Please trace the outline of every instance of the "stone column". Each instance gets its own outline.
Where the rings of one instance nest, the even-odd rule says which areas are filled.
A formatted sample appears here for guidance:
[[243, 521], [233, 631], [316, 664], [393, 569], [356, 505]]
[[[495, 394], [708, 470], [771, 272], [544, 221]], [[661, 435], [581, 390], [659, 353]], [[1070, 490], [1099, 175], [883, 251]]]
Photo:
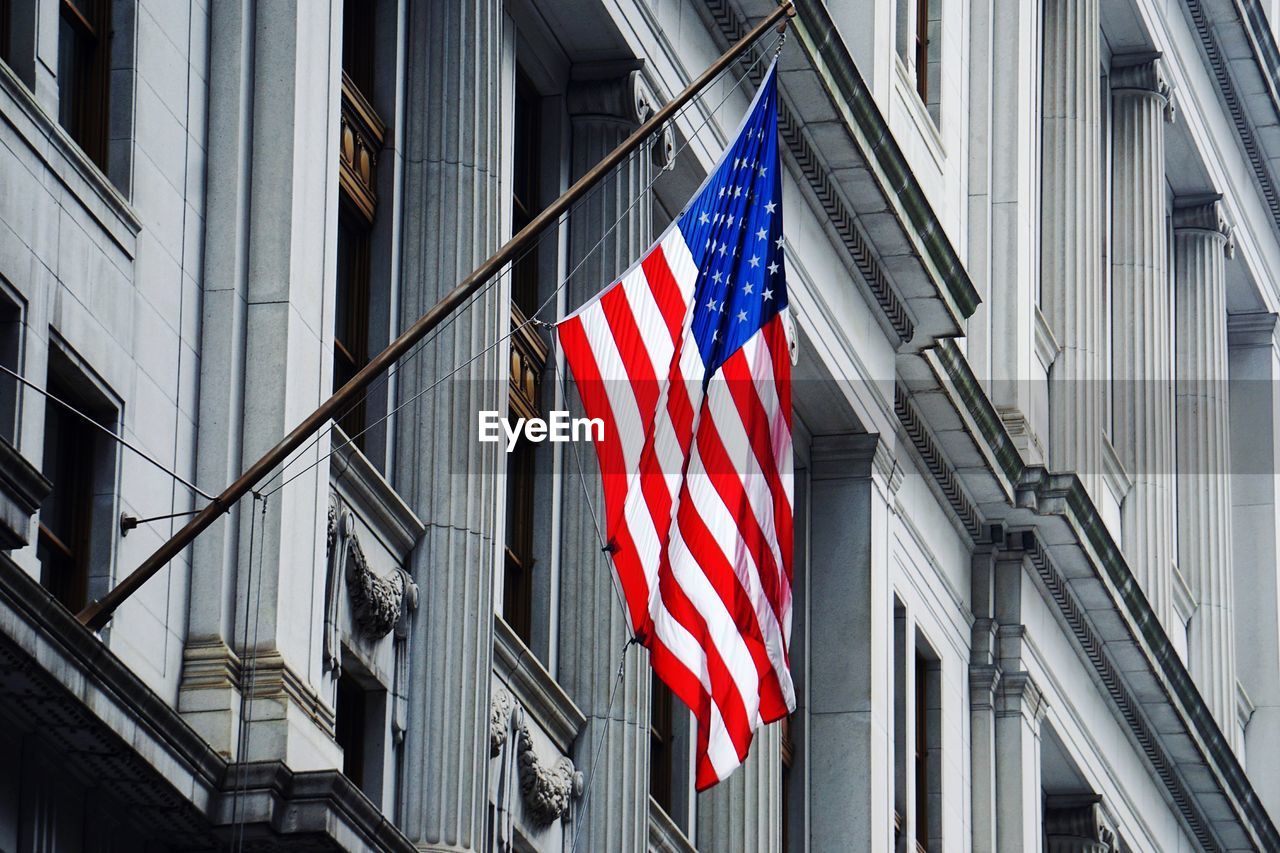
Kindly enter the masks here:
[[[589, 446], [563, 453], [564, 470], [558, 678], [588, 719], [576, 743], [573, 760], [580, 769], [596, 766], [586, 812], [574, 815], [574, 823], [582, 822], [579, 849], [639, 853], [647, 848], [650, 671], [646, 652], [636, 647], [627, 651], [623, 681], [609, 710], [609, 697], [616, 680], [620, 653], [630, 635], [626, 618], [579, 479], [579, 464], [597, 517], [601, 517], [603, 498], [595, 454]], [[586, 259], [568, 286], [567, 309], [572, 310], [615, 280], [652, 242], [652, 210], [648, 193], [624, 215], [648, 184], [654, 171], [648, 151], [640, 151], [607, 177], [572, 214], [569, 227], [569, 269]], [[586, 172], [634, 130], [653, 107], [635, 63], [602, 63], [576, 66], [567, 99], [572, 126], [571, 161], [574, 180]], [[576, 415], [581, 414], [578, 393], [570, 388], [565, 395]], [[621, 216], [622, 220], [610, 234], [604, 234]], [[601, 744], [598, 766], [593, 751]]]
[[996, 693], [1000, 676], [998, 661], [997, 626], [994, 618], [995, 574], [997, 550], [991, 545], [983, 545], [976, 548], [971, 560], [971, 594], [974, 619], [972, 627], [969, 670], [970, 719], [971, 800], [973, 850], [996, 850]]
[[888, 579], [889, 508], [899, 476], [889, 449], [879, 436], [863, 434], [815, 438], [812, 444], [810, 501], [824, 510], [812, 519], [809, 584], [808, 665], [808, 760], [809, 821], [807, 838], [794, 845], [799, 849], [885, 852], [893, 849], [893, 760], [890, 655], [884, 654], [893, 637], [893, 601]]
[[781, 837], [781, 723], [775, 723], [757, 730], [746, 762], [726, 780], [700, 795], [697, 802], [697, 848], [700, 853], [771, 853], [779, 848]]
[[998, 658], [1001, 675], [995, 690], [995, 740], [996, 850], [1011, 853], [1037, 853], [1041, 848], [1041, 827], [1040, 728], [1046, 708], [1042, 691], [1024, 667], [1023, 660], [1026, 630], [1021, 609], [1024, 582], [1027, 577], [1026, 557], [1022, 551], [1013, 550], [1001, 554], [996, 561], [994, 587]]
[[1280, 461], [1280, 342], [1277, 338], [1277, 314], [1257, 313], [1231, 316], [1229, 325], [1232, 520], [1236, 528], [1249, 534], [1232, 538], [1235, 573], [1235, 636], [1238, 648], [1249, 650], [1250, 665], [1240, 667], [1239, 679], [1255, 708], [1245, 731], [1244, 749], [1248, 767], [1260, 766], [1265, 769], [1251, 777], [1256, 792], [1271, 814], [1280, 814], [1280, 774], [1270, 771], [1276, 743], [1280, 743], [1280, 571], [1280, 497], [1276, 475]]
[[[404, 792], [398, 817], [402, 829], [422, 850], [486, 850], [493, 583], [500, 544], [496, 533], [499, 473], [505, 468], [497, 445], [476, 441], [477, 411], [504, 409], [506, 349], [499, 346], [406, 407], [397, 418], [394, 481], [400, 493], [428, 527], [412, 556], [412, 572], [423, 593], [410, 640], [409, 720], [405, 740]], [[500, 245], [510, 201], [502, 185], [502, 127], [512, 108], [503, 98], [503, 3], [498, 0], [435, 0], [410, 5], [407, 40], [405, 205], [400, 327], [415, 320]], [[482, 295], [398, 369], [398, 398], [407, 402], [466, 359], [493, 343], [503, 331], [507, 293], [505, 281]]]
[[[338, 200], [336, 127], [340, 80], [336, 32], [306, 4], [295, 1], [263, 4], [218, 4], [213, 13], [209, 114], [221, 131], [210, 136], [205, 267], [202, 294], [198, 482], [227, 483], [272, 446], [330, 394], [331, 382], [326, 323], [332, 324], [334, 256]], [[297, 771], [341, 766], [340, 752], [333, 739], [333, 709], [321, 693], [324, 678], [317, 640], [324, 609], [327, 466], [317, 465], [269, 498], [265, 515], [247, 498], [193, 544], [189, 616], [178, 707], [185, 717], [218, 751], [241, 760], [281, 760]], [[252, 695], [247, 752], [239, 752], [240, 689]], [[302, 460], [316, 461], [330, 446], [324, 437]]]
[[1101, 445], [1106, 407], [1103, 361], [1105, 351], [1104, 290], [1100, 252], [1101, 180], [1098, 0], [1045, 0], [1043, 30], [1041, 234], [1041, 307], [1062, 349], [1050, 370], [1049, 463], [1053, 471], [1075, 471], [1095, 498], [1101, 493]]
[[1166, 264], [1164, 125], [1173, 116], [1169, 85], [1158, 53], [1112, 58], [1112, 193], [1111, 304], [1113, 328], [1124, 332], [1113, 336], [1114, 448], [1133, 479], [1133, 487], [1123, 504], [1123, 551], [1158, 617], [1167, 625], [1173, 616], [1170, 593], [1171, 568], [1175, 552], [1176, 483], [1173, 477], [1173, 355], [1170, 337], [1172, 301]]
[[1174, 212], [1175, 254], [1175, 299], [1178, 548], [1179, 564], [1198, 602], [1188, 637], [1189, 669], [1217, 722], [1231, 744], [1238, 745], [1236, 670], [1231, 616], [1233, 587], [1229, 451], [1227, 318], [1225, 260], [1233, 254], [1233, 240], [1218, 196], [1179, 203]]

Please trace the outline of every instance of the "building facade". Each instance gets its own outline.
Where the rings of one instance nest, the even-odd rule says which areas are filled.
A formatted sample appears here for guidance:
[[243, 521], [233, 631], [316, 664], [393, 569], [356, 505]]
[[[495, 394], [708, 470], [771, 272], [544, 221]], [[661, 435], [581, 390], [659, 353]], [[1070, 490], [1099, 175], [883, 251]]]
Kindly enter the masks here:
[[477, 442], [481, 409], [527, 416], [579, 406], [544, 321], [564, 315], [613, 279], [671, 222], [727, 143], [777, 42], [769, 36], [363, 397], [132, 597], [96, 636], [74, 620], [237, 475], [774, 7], [760, 0], [0, 0], [0, 366], [0, 504], [0, 850], [877, 851], [1157, 851], [1280, 850], [1280, 478], [1280, 65], [1274, 0], [801, 0], [779, 57], [788, 274], [795, 325], [796, 573], [791, 659], [799, 706], [789, 720], [759, 730], [745, 766], [701, 795], [691, 784], [695, 729], [629, 638], [594, 521], [600, 491], [589, 447]]

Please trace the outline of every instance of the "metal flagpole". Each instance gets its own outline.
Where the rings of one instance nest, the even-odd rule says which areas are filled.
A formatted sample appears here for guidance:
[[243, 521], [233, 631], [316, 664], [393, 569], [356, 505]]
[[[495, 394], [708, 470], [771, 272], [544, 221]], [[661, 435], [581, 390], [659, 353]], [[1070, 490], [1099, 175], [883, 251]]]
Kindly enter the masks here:
[[642, 125], [414, 323], [214, 499], [140, 565], [100, 599], [85, 607], [76, 617], [93, 631], [104, 627], [118, 607], [225, 512], [377, 378], [488, 281], [607, 174], [658, 130], [684, 105], [743, 54], [756, 41], [776, 24], [784, 28], [788, 19], [796, 15], [793, 0], [786, 0], [722, 55], [695, 80]]

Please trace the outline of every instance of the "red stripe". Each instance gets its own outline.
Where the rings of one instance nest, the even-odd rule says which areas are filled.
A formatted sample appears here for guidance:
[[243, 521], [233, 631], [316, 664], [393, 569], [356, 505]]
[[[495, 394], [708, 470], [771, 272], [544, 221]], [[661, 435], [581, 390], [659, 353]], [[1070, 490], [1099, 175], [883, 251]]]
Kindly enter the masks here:
[[661, 244], [657, 244], [653, 249], [642, 261], [642, 267], [655, 301], [666, 323], [673, 342], [679, 341], [688, 306], [668, 264]]
[[[760, 399], [744, 353], [739, 351], [724, 364], [724, 374], [756, 459], [766, 480], [772, 499], [775, 533], [784, 566], [784, 575], [788, 583], [786, 602], [790, 601], [790, 585], [793, 547], [792, 510], [785, 486], [782, 481], [773, 450], [769, 415]], [[770, 565], [777, 570], [771, 556]], [[789, 385], [789, 379], [783, 383], [776, 383]]]
[[727, 451], [708, 411], [703, 416], [705, 420], [698, 432], [697, 440], [704, 471], [730, 514], [737, 522], [737, 530], [748, 553], [756, 565], [762, 590], [779, 624], [782, 624], [785, 601], [779, 580], [779, 568], [774, 558], [769, 539], [760, 525], [742, 479]]
[[646, 343], [636, 321], [624, 287], [616, 286], [604, 294], [599, 302], [635, 397], [644, 437], [652, 437], [652, 426], [658, 405], [659, 389], [652, 361]]
[[[752, 658], [758, 677], [762, 714], [780, 707], [785, 711], [786, 703], [777, 673], [768, 657], [752, 602], [737, 577], [732, 567], [696, 510], [691, 497], [685, 488], [677, 512], [677, 521], [685, 543], [710, 584], [722, 601]], [[667, 593], [663, 588], [664, 602]]]

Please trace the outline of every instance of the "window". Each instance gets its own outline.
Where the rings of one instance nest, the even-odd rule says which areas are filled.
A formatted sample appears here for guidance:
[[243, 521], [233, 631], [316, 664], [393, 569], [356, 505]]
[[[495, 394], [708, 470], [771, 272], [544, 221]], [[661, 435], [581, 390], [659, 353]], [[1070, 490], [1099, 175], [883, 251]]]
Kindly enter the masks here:
[[940, 781], [941, 773], [940, 750], [941, 725], [940, 714], [940, 673], [939, 662], [922, 638], [918, 638], [914, 666], [915, 699], [914, 732], [915, 810], [915, 830], [916, 850], [925, 853], [941, 850], [941, 798]]
[[914, 26], [914, 63], [916, 82], [916, 88], [922, 102], [927, 104], [929, 100], [929, 30], [928, 7], [931, 0], [916, 0], [916, 12]]
[[[339, 137], [339, 170], [340, 208], [337, 243], [333, 387], [335, 391], [353, 377], [371, 359], [370, 332], [372, 325], [373, 234], [378, 202], [376, 165], [387, 127], [374, 108], [376, 47], [374, 15], [377, 3], [344, 3], [342, 60], [343, 66]], [[340, 427], [362, 452], [368, 448], [366, 393], [337, 420]]]
[[650, 794], [656, 803], [670, 816], [673, 810], [673, 795], [675, 788], [673, 775], [675, 767], [674, 756], [675, 751], [674, 736], [674, 697], [669, 688], [651, 670], [650, 766]]
[[893, 731], [894, 753], [893, 832], [896, 847], [923, 853], [935, 853], [941, 849], [941, 693], [940, 660], [927, 641], [915, 628], [904, 604], [895, 600], [894, 633], [894, 716]]
[[[114, 441], [82, 416], [51, 399], [46, 399], [42, 473], [53, 485], [39, 513], [37, 557], [41, 565], [41, 582], [69, 611], [80, 611], [91, 598], [91, 578], [108, 578], [113, 531], [116, 449]], [[51, 349], [47, 390], [109, 430], [114, 431], [118, 413], [72, 364], [69, 356]]]
[[60, 5], [57, 78], [59, 85], [59, 121], [69, 134], [104, 172], [107, 167], [107, 124], [109, 85], [110, 35], [110, 0], [61, 0]]
[[0, 0], [0, 61], [11, 64], [10, 34], [11, 28], [11, 15], [10, 0]]
[[[22, 364], [23, 316], [22, 308], [15, 298], [10, 298], [6, 289], [0, 283], [0, 365], [16, 373], [20, 373]], [[0, 437], [16, 446], [20, 413], [21, 391], [18, 381], [7, 373], [0, 372]]]
[[896, 52], [921, 101], [926, 107], [936, 126], [940, 126], [941, 52], [941, 0], [897, 0], [895, 15], [896, 39]]
[[342, 770], [345, 776], [366, 794], [375, 805], [383, 806], [386, 735], [388, 724], [387, 690], [353, 655], [344, 652], [341, 674], [336, 683], [334, 737], [343, 752]]
[[343, 773], [358, 787], [365, 788], [365, 735], [367, 723], [366, 714], [367, 697], [365, 689], [350, 675], [344, 672], [338, 679], [335, 715], [335, 739], [343, 751]]
[[[532, 612], [535, 556], [533, 534], [536, 510], [536, 446], [522, 439], [507, 457], [506, 528], [505, 567], [502, 608], [503, 618], [527, 644], [532, 641]], [[509, 406], [512, 416], [527, 418], [540, 417], [542, 377], [550, 349], [536, 328], [525, 324], [525, 318], [537, 308], [539, 275], [537, 243], [513, 265], [511, 293], [512, 336], [510, 342]], [[514, 111], [514, 142], [512, 208], [513, 234], [525, 226], [539, 213], [538, 174], [542, 162], [539, 114], [541, 103], [536, 91], [524, 75], [518, 73]]]

